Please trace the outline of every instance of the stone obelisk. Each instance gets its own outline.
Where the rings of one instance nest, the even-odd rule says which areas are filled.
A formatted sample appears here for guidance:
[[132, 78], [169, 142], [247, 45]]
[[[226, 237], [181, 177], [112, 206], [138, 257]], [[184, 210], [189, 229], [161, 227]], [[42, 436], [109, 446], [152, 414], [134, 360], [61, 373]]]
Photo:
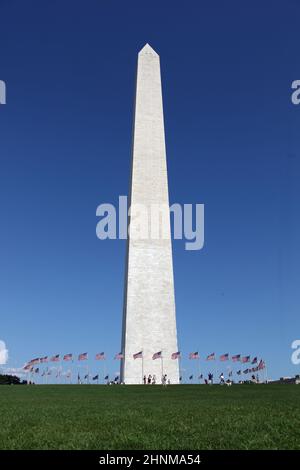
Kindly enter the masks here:
[[[147, 44], [139, 53], [138, 58], [133, 136], [131, 185], [129, 203], [131, 210], [128, 220], [128, 238], [125, 283], [122, 342], [121, 380], [127, 384], [142, 384], [144, 376], [154, 375], [157, 383], [161, 383], [162, 375], [166, 374], [172, 384], [179, 383], [179, 370], [178, 359], [173, 360], [170, 356], [178, 351], [175, 308], [173, 270], [167, 171], [159, 55]], [[157, 218], [151, 216], [151, 210], [163, 209], [161, 215]], [[142, 357], [134, 359], [134, 355], [141, 352]], [[162, 352], [154, 361], [153, 354]], [[145, 218], [145, 207], [147, 211], [147, 218]]]

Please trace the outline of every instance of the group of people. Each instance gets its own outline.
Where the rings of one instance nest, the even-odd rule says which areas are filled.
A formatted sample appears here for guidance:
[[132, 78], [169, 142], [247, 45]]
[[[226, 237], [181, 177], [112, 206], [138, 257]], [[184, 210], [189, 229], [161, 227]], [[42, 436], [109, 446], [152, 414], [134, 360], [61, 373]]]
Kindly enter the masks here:
[[[211, 373], [209, 373], [208, 376], [207, 380], [205, 377], [204, 381], [206, 385], [208, 384], [212, 385], [213, 383], [213, 374]], [[200, 378], [203, 378], [203, 375], [201, 374]]]
[[[232, 372], [229, 372], [229, 375], [227, 380], [225, 380], [224, 373], [222, 372], [219, 376], [219, 381], [220, 385], [231, 385], [232, 383]], [[204, 381], [206, 385], [207, 384], [211, 385], [215, 382], [213, 382], [214, 377], [212, 373], [210, 373], [209, 372], [207, 380], [205, 377]], [[251, 377], [251, 382], [255, 383], [259, 383], [259, 378], [258, 374], [256, 377], [254, 374]], [[203, 375], [201, 374], [200, 378], [203, 378]]]
[[[214, 376], [211, 372], [210, 374], [209, 372], [207, 380], [205, 377], [204, 381], [206, 385], [212, 385], [214, 380]], [[220, 384], [222, 385], [231, 383], [231, 381], [229, 378], [226, 382], [225, 379], [223, 372], [219, 375]], [[200, 378], [203, 378], [203, 376], [200, 376]]]
[[[145, 374], [143, 377], [143, 384], [148, 385], [146, 384], [150, 385], [150, 384], [154, 385], [157, 383], [156, 379], [156, 375], [153, 375], [149, 374], [148, 377]], [[161, 380], [162, 385], [170, 385], [170, 379], [168, 379], [167, 374], [163, 374]]]

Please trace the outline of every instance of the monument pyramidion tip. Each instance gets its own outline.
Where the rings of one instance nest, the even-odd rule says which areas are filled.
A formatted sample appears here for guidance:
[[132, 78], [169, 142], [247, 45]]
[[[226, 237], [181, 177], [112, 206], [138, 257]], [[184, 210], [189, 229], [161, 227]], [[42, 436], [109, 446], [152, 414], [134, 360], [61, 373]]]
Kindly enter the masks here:
[[150, 54], [154, 56], [158, 56], [157, 52], [147, 43], [144, 47], [140, 50], [139, 55]]

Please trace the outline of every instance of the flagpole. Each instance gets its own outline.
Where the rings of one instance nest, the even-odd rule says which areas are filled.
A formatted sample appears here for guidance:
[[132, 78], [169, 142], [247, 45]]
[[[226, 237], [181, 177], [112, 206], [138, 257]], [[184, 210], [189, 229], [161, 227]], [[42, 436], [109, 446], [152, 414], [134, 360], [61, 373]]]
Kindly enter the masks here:
[[217, 373], [217, 363], [216, 354], [215, 356], [215, 360], [214, 358], [215, 362], [215, 366], [214, 369], [215, 379], [216, 381]]
[[[183, 383], [182, 382], [182, 378], [181, 367], [181, 355], [178, 356], [179, 365], [178, 363], [179, 367], [179, 384]], [[180, 379], [181, 377], [181, 381]]]
[[267, 367], [266, 361], [264, 361], [265, 369], [265, 381], [267, 385], [268, 382]]
[[200, 384], [200, 357], [198, 353], [198, 380]]
[[[235, 370], [236, 376], [238, 376], [237, 381], [239, 382], [240, 376], [239, 374], [239, 377], [237, 373], [238, 371], [239, 370]], [[240, 362], [240, 360], [236, 361], [239, 362]], [[239, 365], [236, 366], [239, 367]]]
[[141, 384], [143, 384], [144, 370], [144, 356], [143, 358], [144, 353], [142, 349], [142, 379]]
[[163, 360], [163, 351], [161, 354], [161, 368], [162, 378], [164, 375]]

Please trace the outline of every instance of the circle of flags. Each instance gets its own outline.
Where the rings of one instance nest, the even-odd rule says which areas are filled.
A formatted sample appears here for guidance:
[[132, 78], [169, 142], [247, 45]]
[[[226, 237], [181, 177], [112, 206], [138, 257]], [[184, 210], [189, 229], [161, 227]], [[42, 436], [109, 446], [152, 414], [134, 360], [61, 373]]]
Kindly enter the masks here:
[[[251, 359], [250, 355], [243, 356], [240, 354], [230, 356], [228, 352], [217, 357], [214, 352], [206, 356], [205, 361], [216, 361], [218, 358], [221, 363], [222, 362], [230, 361], [234, 363], [248, 364], [255, 367], [248, 367], [244, 370], [240, 369], [234, 372], [239, 376], [246, 374], [258, 372], [266, 368], [265, 361], [262, 359], [258, 360], [257, 355]], [[83, 352], [77, 356], [70, 353], [63, 355], [58, 354], [51, 356], [46, 356], [39, 358], [35, 358], [31, 360], [24, 365], [23, 370], [33, 374], [40, 374], [40, 364], [66, 362], [73, 362], [77, 360], [79, 362], [88, 360], [89, 356], [87, 352]], [[200, 356], [198, 351], [193, 351], [188, 354], [188, 359], [200, 361]], [[176, 351], [171, 354], [170, 358], [173, 360], [182, 360], [182, 355], [180, 351]], [[104, 352], [99, 352], [93, 358], [97, 361], [102, 361], [106, 360], [106, 356]], [[163, 351], [159, 351], [152, 354], [152, 360], [163, 359]], [[144, 355], [142, 350], [132, 354], [133, 359], [143, 359]], [[120, 352], [114, 355], [114, 360], [123, 360], [125, 356], [123, 352]], [[41, 372], [41, 377], [52, 375], [52, 370], [47, 368]], [[66, 378], [71, 379], [72, 371], [67, 371], [64, 375]], [[84, 380], [89, 381], [90, 375], [87, 367], [87, 372], [84, 376]], [[91, 377], [93, 381], [99, 381], [99, 373]], [[56, 378], [62, 375], [60, 371], [56, 371]], [[82, 383], [78, 372], [77, 382]], [[202, 379], [204, 375], [199, 373], [198, 379]], [[105, 375], [104, 380], [109, 380], [109, 375]], [[189, 376], [189, 380], [194, 379], [194, 374]], [[228, 375], [232, 377], [233, 371], [231, 370]], [[114, 381], [118, 380], [120, 376], [115, 376]], [[179, 380], [183, 380], [181, 376]], [[39, 365], [39, 367], [34, 366]]]

